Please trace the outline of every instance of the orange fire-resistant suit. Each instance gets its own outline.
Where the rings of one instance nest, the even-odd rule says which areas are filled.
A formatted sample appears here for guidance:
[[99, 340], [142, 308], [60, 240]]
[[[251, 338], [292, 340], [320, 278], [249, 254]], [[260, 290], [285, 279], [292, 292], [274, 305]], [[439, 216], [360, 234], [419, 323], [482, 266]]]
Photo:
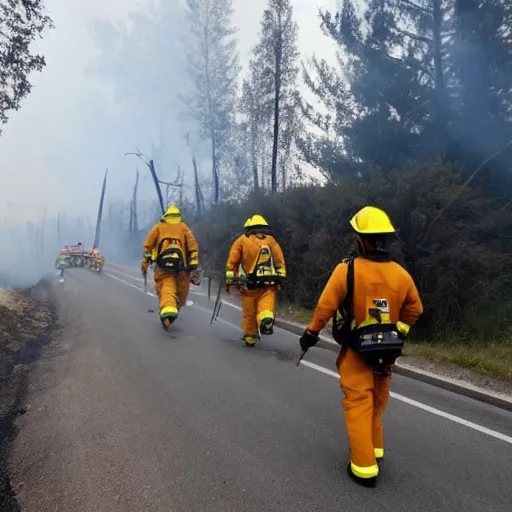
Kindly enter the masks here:
[[[282, 250], [275, 238], [269, 234], [254, 232], [242, 235], [234, 242], [230, 250], [226, 265], [226, 273], [232, 272], [236, 276], [246, 275], [249, 279], [248, 288], [241, 289], [243, 315], [242, 322], [243, 338], [248, 345], [254, 345], [258, 339], [259, 331], [263, 334], [271, 334], [275, 316], [274, 312], [275, 308], [278, 285], [252, 288], [250, 280], [252, 274], [262, 246], [268, 246], [272, 254], [273, 261], [277, 275], [282, 278], [286, 277], [286, 271], [284, 257]], [[267, 327], [264, 331], [263, 326]]]
[[[383, 457], [384, 451], [382, 416], [387, 404], [390, 388], [390, 377], [383, 377], [376, 374], [363, 361], [355, 351], [348, 347], [341, 351], [336, 363], [340, 376], [340, 385], [344, 395], [343, 405], [350, 446], [351, 470], [359, 478], [377, 477], [379, 469], [376, 460]], [[416, 287], [410, 274], [397, 263], [390, 261], [374, 261], [359, 256], [354, 262], [353, 314], [357, 327], [368, 320], [368, 309], [372, 307], [374, 299], [387, 299], [391, 323], [395, 324], [400, 321], [411, 327], [422, 313], [422, 304]], [[308, 328], [311, 332], [320, 332], [342, 303], [347, 292], [347, 263], [341, 263], [336, 267], [324, 289], [318, 302], [313, 319]]]
[[192, 231], [181, 219], [179, 211], [176, 207], [171, 207], [161, 219], [150, 231], [143, 245], [144, 257], [142, 264], [142, 274], [146, 274], [147, 268], [152, 260], [151, 256], [163, 240], [172, 239], [180, 246], [183, 260], [183, 268], [177, 273], [167, 272], [156, 263], [154, 274], [154, 282], [156, 291], [159, 298], [160, 314], [162, 321], [167, 318], [176, 319], [179, 310], [186, 302], [190, 286], [190, 270], [196, 269], [199, 263], [198, 258], [198, 245]]

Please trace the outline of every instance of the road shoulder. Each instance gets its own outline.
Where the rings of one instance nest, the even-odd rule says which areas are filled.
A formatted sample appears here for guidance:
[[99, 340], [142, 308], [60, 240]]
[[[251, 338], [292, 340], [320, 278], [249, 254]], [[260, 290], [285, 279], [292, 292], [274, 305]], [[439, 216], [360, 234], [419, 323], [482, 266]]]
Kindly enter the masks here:
[[49, 341], [52, 328], [56, 318], [49, 283], [43, 280], [36, 286], [24, 291], [0, 288], [0, 485], [0, 510], [16, 512], [21, 510], [16, 495], [16, 491], [11, 484], [11, 469], [9, 460], [12, 444], [17, 434], [17, 419], [27, 411], [25, 400], [30, 374], [35, 363], [40, 357], [44, 347]]
[[[453, 364], [442, 364], [419, 357], [414, 357], [407, 355], [407, 349], [405, 354], [396, 364], [395, 373], [454, 392], [512, 412], [512, 382], [505, 380], [491, 378], [480, 374], [467, 368], [463, 368]], [[192, 295], [198, 294], [206, 298], [213, 305], [219, 289], [218, 282], [211, 281], [204, 275], [200, 288], [192, 290]], [[136, 267], [128, 264], [121, 265], [109, 263], [109, 270], [136, 282], [141, 281]], [[299, 323], [277, 317], [276, 326], [299, 336], [303, 333], [305, 326]], [[329, 335], [327, 328], [320, 339], [319, 346], [334, 352], [339, 351], [339, 347]], [[228, 297], [225, 293], [221, 296], [223, 303], [235, 309], [240, 309], [240, 300], [237, 292], [232, 292]]]
[[[413, 357], [406, 354], [395, 364], [395, 373], [434, 385], [443, 389], [457, 393], [507, 410], [512, 411], [512, 382], [504, 380], [495, 379], [484, 376], [469, 369], [450, 364], [443, 364], [435, 363], [419, 357]], [[304, 332], [305, 326], [279, 317], [276, 321], [276, 326], [300, 336]], [[319, 346], [334, 352], [339, 352], [339, 345], [328, 335], [327, 328], [320, 338]], [[235, 292], [228, 297], [223, 296], [223, 302], [235, 308], [240, 308], [238, 296]], [[212, 284], [210, 289], [217, 291], [218, 285]], [[209, 299], [213, 302], [215, 293], [212, 291]], [[207, 283], [202, 289], [207, 290]]]

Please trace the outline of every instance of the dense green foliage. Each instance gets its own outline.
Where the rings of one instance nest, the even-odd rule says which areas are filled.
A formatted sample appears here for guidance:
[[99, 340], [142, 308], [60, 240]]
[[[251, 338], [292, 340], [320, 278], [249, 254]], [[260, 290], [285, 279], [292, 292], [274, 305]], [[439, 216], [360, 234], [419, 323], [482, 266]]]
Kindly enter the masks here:
[[2, 132], [1, 125], [6, 123], [8, 119], [7, 112], [14, 110], [18, 110], [22, 99], [30, 93], [32, 87], [27, 76], [33, 71], [41, 71], [45, 65], [45, 60], [43, 56], [32, 52], [31, 45], [33, 41], [40, 37], [45, 29], [52, 26], [52, 21], [45, 13], [45, 8], [42, 0], [34, 0], [30, 2], [19, 0], [0, 0], [0, 134]]
[[[276, 77], [276, 42], [293, 47], [294, 31], [279, 32], [272, 23], [265, 23], [273, 6], [289, 4], [283, 0], [269, 0], [258, 43], [252, 54], [254, 59], [241, 88], [229, 94], [229, 104], [238, 106], [229, 127], [221, 165], [211, 162], [220, 178], [219, 203], [200, 212], [198, 199], [194, 226], [201, 244], [203, 264], [208, 273], [222, 273], [230, 244], [241, 233], [245, 219], [256, 212], [266, 216], [286, 254], [289, 277], [282, 296], [305, 307], [312, 307], [335, 264], [352, 251], [354, 240], [347, 221], [360, 208], [370, 203], [388, 211], [401, 233], [394, 251], [416, 280], [426, 306], [419, 335], [431, 339], [454, 338], [479, 341], [511, 339], [512, 299], [512, 13], [511, 0], [341, 0], [336, 12], [322, 11], [319, 21], [326, 37], [338, 48], [338, 58], [332, 63], [319, 54], [303, 65], [304, 90], [291, 72], [289, 88], [280, 100], [279, 131], [282, 136], [278, 161], [278, 187], [270, 137], [275, 116], [269, 114], [273, 96], [261, 85]], [[164, 17], [154, 16], [162, 40], [178, 39], [176, 33], [165, 29]], [[313, 178], [312, 167], [323, 177], [322, 184], [306, 184], [302, 177]], [[159, 100], [154, 103], [170, 118], [173, 110]], [[151, 80], [148, 90], [167, 80]], [[203, 191], [211, 185], [198, 177]], [[226, 31], [232, 25], [225, 16]], [[158, 44], [146, 56], [150, 60]]]
[[[409, 160], [428, 161], [441, 157], [446, 160], [459, 162], [464, 172], [469, 173], [486, 158], [502, 149], [512, 138], [512, 57], [509, 0], [372, 0], [364, 16], [356, 15], [356, 1], [344, 0], [338, 13], [322, 12], [321, 17], [325, 33], [339, 48], [339, 58], [336, 67], [317, 57], [305, 72], [306, 82], [315, 95], [326, 107], [326, 114], [321, 117], [311, 105], [305, 104], [305, 115], [324, 131], [320, 136], [309, 135], [303, 142], [306, 158], [331, 177], [348, 172], [355, 167], [380, 166], [387, 174]], [[486, 171], [494, 191], [510, 184], [510, 166], [512, 147], [496, 156]]]
[[204, 267], [207, 274], [219, 275], [223, 272], [230, 244], [242, 233], [245, 219], [256, 212], [264, 215], [284, 250], [288, 269], [288, 278], [281, 296], [308, 309], [313, 307], [334, 266], [355, 249], [354, 238], [347, 220], [361, 207], [368, 204], [385, 208], [400, 231], [398, 240], [392, 246], [393, 256], [406, 266], [416, 280], [425, 304], [425, 314], [419, 325], [420, 336], [435, 339], [458, 337], [467, 340], [503, 339], [511, 336], [512, 304], [510, 294], [512, 283], [512, 210], [505, 208], [503, 201], [486, 198], [482, 188], [464, 188], [457, 201], [435, 220], [440, 211], [461, 188], [460, 174], [443, 164], [430, 164], [402, 170], [398, 180], [394, 174], [387, 179], [380, 171], [373, 172], [363, 179], [347, 176], [338, 183], [322, 187], [297, 187], [280, 194], [278, 198], [268, 195], [255, 194], [243, 202], [217, 205], [207, 217], [192, 224], [200, 242]]
[[426, 306], [418, 334], [429, 339], [458, 338], [467, 341], [512, 340], [512, 296], [512, 60], [510, 2], [501, 0], [370, 0], [364, 13], [354, 0], [343, 0], [338, 12], [320, 12], [324, 34], [338, 45], [339, 53], [335, 66], [317, 56], [304, 70], [305, 84], [324, 107], [322, 112], [302, 98], [303, 119], [318, 129], [301, 131], [297, 141], [304, 161], [313, 166], [325, 177], [324, 185], [299, 185], [273, 197], [255, 193], [245, 200], [216, 207], [196, 225], [209, 272], [222, 271], [230, 244], [241, 231], [245, 219], [256, 212], [266, 216], [285, 252], [289, 274], [283, 297], [311, 309], [335, 264], [354, 249], [354, 239], [347, 220], [360, 208], [368, 204], [386, 209], [401, 232], [392, 252], [412, 273]]

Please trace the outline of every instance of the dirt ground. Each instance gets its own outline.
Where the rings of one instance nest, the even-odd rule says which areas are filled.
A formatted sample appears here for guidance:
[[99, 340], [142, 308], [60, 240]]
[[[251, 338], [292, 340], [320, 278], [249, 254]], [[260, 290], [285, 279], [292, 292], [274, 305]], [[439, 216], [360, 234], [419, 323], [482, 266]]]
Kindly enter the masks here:
[[43, 346], [48, 343], [52, 325], [55, 319], [51, 299], [51, 286], [49, 282], [43, 281], [29, 290], [16, 290], [0, 288], [0, 510], [4, 512], [15, 512], [21, 510], [10, 482], [8, 460], [10, 446], [16, 434], [16, 422], [18, 417], [26, 412], [24, 400], [31, 365], [40, 357]]

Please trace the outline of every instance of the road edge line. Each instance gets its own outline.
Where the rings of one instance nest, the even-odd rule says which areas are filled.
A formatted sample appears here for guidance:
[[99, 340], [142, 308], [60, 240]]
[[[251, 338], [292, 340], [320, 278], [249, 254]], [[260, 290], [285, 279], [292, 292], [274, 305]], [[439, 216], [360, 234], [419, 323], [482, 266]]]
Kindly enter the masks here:
[[[465, 386], [432, 373], [415, 369], [396, 362], [394, 369], [395, 374], [423, 382], [476, 400], [512, 412], [512, 400], [490, 393], [479, 388]], [[301, 336], [306, 327], [284, 320], [276, 319], [275, 326]], [[320, 336], [320, 340], [317, 346], [331, 351], [337, 353], [339, 352], [339, 345], [334, 341], [324, 336]]]
[[[495, 430], [483, 426], [458, 416], [428, 405], [395, 392], [391, 391], [390, 393], [390, 397], [429, 413], [467, 427], [484, 434], [512, 445], [512, 437]], [[339, 379], [339, 374], [324, 367], [311, 362], [302, 360], [300, 364], [332, 377]]]
[[[426, 383], [434, 386], [499, 408], [507, 411], [512, 412], [512, 400], [505, 397], [491, 393], [475, 386], [469, 387], [457, 381], [445, 378], [439, 375], [424, 371], [415, 369], [411, 367], [396, 363], [394, 367], [394, 373], [401, 376]], [[299, 336], [305, 331], [305, 326], [285, 320], [279, 319], [275, 319], [275, 326]], [[320, 336], [317, 346], [331, 351], [335, 353], [339, 353], [339, 345], [333, 340], [325, 336]], [[241, 307], [223, 298], [223, 303], [241, 311]], [[204, 296], [208, 302], [208, 297], [205, 293]], [[119, 275], [124, 273], [118, 271]], [[126, 274], [126, 277], [133, 277]]]
[[[506, 398], [486, 391], [480, 388], [466, 386], [460, 383], [426, 371], [418, 370], [400, 363], [396, 363], [394, 367], [394, 373], [415, 380], [420, 381], [457, 394], [512, 412], [512, 401]], [[285, 320], [280, 319], [276, 319], [274, 325], [277, 327], [297, 335], [301, 336], [305, 330], [305, 326]], [[340, 348], [339, 344], [333, 340], [325, 336], [320, 336], [317, 346], [331, 351], [335, 353], [339, 352]], [[224, 303], [236, 309], [241, 310], [240, 307], [228, 301], [223, 300]]]

